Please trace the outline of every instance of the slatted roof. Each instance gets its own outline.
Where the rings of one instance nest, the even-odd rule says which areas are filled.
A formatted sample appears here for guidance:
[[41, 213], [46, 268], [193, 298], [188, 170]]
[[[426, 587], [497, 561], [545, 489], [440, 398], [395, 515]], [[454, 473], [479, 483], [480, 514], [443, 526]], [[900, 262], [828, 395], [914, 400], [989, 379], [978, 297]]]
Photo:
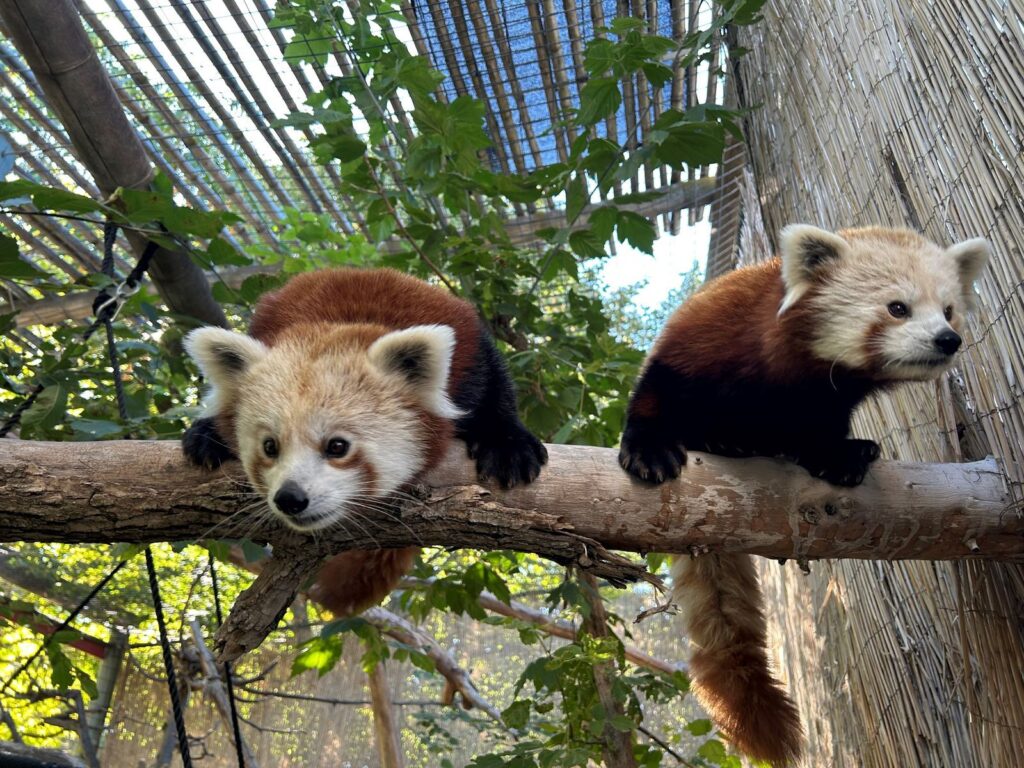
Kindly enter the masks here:
[[[353, 71], [347, 53], [338, 45], [322, 67], [284, 56], [291, 32], [272, 26], [273, 12], [268, 0], [76, 0], [88, 32], [154, 165], [171, 179], [189, 204], [201, 208], [228, 208], [244, 218], [231, 234], [241, 244], [277, 244], [275, 227], [286, 207], [328, 213], [345, 232], [363, 227], [358, 212], [338, 192], [338, 168], [316, 164], [306, 146], [310, 131], [281, 126], [275, 122], [301, 107], [306, 94], [320, 89], [333, 76]], [[448, 99], [467, 94], [486, 102], [486, 127], [494, 144], [488, 155], [495, 170], [523, 172], [564, 157], [574, 136], [557, 116], [575, 105], [586, 76], [582, 65], [583, 43], [618, 14], [645, 18], [649, 31], [680, 39], [702, 21], [703, 3], [689, 0], [618, 0], [583, 2], [543, 0], [403, 1], [409, 43], [447, 76], [441, 88]], [[16, 152], [13, 176], [100, 194], [75, 156], [65, 132], [52, 115], [30, 70], [10, 41], [0, 37], [0, 126]], [[671, 82], [653, 93], [642, 77], [625, 85], [623, 104], [616, 117], [598, 129], [631, 148], [641, 143], [657, 116], [668, 106], [679, 108], [726, 99], [718, 77], [701, 77], [695, 70], [678, 68]], [[22, 240], [32, 253], [74, 279], [97, 268], [99, 231], [81, 222], [0, 214], [0, 225]], [[721, 181], [704, 184], [698, 196], [679, 171], [640, 172], [624, 190], [666, 189], [669, 194], [643, 211], [660, 215], [663, 229], [678, 233], [686, 209], [691, 220], [704, 215], [704, 204], [729, 197]], [[558, 214], [517, 209], [519, 230], [527, 232]], [[403, 102], [396, 96], [388, 107], [406, 132], [413, 131]], [[715, 174], [712, 168], [689, 170], [688, 179]], [[11, 296], [18, 298], [21, 289], [10, 285]]]

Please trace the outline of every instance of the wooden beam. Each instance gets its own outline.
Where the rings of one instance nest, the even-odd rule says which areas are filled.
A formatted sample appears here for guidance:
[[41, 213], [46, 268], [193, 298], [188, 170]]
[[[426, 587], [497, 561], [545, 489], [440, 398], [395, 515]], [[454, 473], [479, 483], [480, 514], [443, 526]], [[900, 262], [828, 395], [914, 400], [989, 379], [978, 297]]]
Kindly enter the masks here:
[[[82, 320], [90, 315], [94, 294], [90, 292], [50, 297], [11, 308], [7, 303], [0, 303], [0, 314], [17, 310], [16, 327], [23, 328], [39, 324], [54, 324], [66, 320]], [[662, 196], [646, 202], [622, 205], [620, 209], [631, 211], [652, 218], [677, 209], [710, 204], [716, 195], [716, 177], [705, 177], [691, 182], [682, 182], [662, 190]], [[518, 246], [539, 242], [537, 232], [545, 228], [565, 226], [565, 211], [557, 210], [509, 220], [506, 224], [510, 239]], [[251, 274], [277, 272], [280, 267], [257, 265], [223, 270], [215, 276], [202, 273], [209, 283], [221, 281], [235, 289]], [[574, 229], [585, 228], [591, 214], [598, 206], [585, 207], [574, 225]], [[399, 244], [386, 243], [381, 245], [382, 250], [398, 250], [405, 247]]]
[[[119, 187], [139, 189], [148, 187], [153, 177], [153, 169], [142, 143], [126, 116], [110, 79], [96, 55], [72, 0], [53, 0], [43, 3], [32, 0], [8, 0], [0, 4], [0, 18], [8, 34], [25, 59], [46, 96], [49, 105], [68, 132], [76, 155], [91, 174], [103, 195], [110, 195]], [[222, 309], [213, 299], [202, 273], [187, 253], [160, 248], [154, 256], [149, 273], [167, 303], [175, 312], [191, 316], [210, 324], [226, 326], [227, 321]], [[129, 232], [128, 238], [137, 254], [147, 245], [145, 238]]]

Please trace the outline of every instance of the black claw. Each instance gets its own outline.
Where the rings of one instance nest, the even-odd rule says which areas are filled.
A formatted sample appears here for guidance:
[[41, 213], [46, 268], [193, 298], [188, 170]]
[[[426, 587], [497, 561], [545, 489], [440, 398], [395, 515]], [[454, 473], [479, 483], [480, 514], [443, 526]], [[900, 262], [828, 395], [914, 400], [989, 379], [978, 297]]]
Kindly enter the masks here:
[[686, 449], [676, 441], [648, 433], [641, 435], [624, 435], [619, 455], [619, 463], [626, 472], [641, 480], [658, 484], [670, 479], [678, 477], [687, 460]]
[[547, 451], [537, 438], [524, 428], [520, 427], [510, 434], [506, 434], [492, 442], [482, 440], [466, 446], [470, 457], [475, 459], [478, 477], [482, 480], [495, 480], [502, 487], [508, 489], [518, 485], [529, 484], [539, 476], [542, 467], [547, 461]]
[[234, 458], [234, 455], [217, 431], [213, 418], [206, 417], [196, 420], [186, 431], [182, 439], [182, 447], [184, 455], [194, 465], [208, 469], [215, 469], [225, 462]]

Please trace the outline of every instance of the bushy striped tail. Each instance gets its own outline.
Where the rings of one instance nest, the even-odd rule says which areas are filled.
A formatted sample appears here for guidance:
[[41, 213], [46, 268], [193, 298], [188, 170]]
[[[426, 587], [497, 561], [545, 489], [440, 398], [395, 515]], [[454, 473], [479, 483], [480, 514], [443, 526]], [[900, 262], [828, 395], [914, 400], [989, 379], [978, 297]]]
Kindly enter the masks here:
[[799, 758], [802, 748], [802, 731], [797, 708], [782, 687], [771, 675], [766, 648], [767, 630], [762, 607], [762, 597], [751, 556], [730, 554], [707, 554], [696, 557], [677, 557], [673, 565], [673, 600], [680, 608], [694, 649], [690, 663], [691, 689], [725, 736], [744, 754], [779, 767], [793, 764]]
[[327, 608], [338, 616], [357, 615], [364, 610], [381, 602], [396, 588], [399, 582], [412, 566], [420, 550], [417, 546], [399, 549], [351, 550], [332, 557], [322, 566], [315, 583], [309, 591], [309, 597]]

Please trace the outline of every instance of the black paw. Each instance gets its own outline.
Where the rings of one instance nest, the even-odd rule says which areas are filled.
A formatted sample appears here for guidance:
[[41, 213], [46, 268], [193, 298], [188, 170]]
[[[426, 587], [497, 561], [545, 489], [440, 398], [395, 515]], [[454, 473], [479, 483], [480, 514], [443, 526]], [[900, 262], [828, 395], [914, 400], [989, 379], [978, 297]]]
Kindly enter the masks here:
[[619, 455], [619, 462], [623, 469], [633, 476], [645, 481], [660, 483], [678, 476], [687, 459], [686, 449], [681, 442], [664, 433], [651, 430], [637, 430], [627, 427], [622, 440]]
[[208, 469], [215, 469], [226, 461], [234, 458], [234, 454], [224, 442], [216, 429], [213, 418], [202, 418], [195, 421], [186, 431], [182, 439], [182, 449], [187, 459], [194, 465]]
[[509, 488], [530, 483], [537, 478], [543, 466], [547, 461], [547, 451], [543, 444], [524, 427], [518, 425], [511, 429], [504, 427], [494, 430], [495, 434], [466, 441], [468, 455], [475, 460], [478, 477], [482, 480], [495, 480], [504, 488]]
[[798, 462], [814, 476], [823, 479], [833, 485], [852, 487], [862, 483], [870, 466], [880, 456], [880, 446], [872, 440], [851, 439], [844, 441], [835, 447], [802, 459]]

